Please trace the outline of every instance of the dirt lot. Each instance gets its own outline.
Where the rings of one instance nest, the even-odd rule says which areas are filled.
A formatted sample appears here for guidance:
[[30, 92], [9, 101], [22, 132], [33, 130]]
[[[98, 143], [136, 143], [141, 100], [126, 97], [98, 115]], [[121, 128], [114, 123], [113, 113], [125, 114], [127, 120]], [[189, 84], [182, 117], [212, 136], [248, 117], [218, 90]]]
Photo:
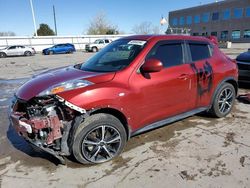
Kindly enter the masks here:
[[[34, 74], [52, 68], [78, 63], [90, 57], [91, 53], [78, 52], [74, 54], [63, 55], [43, 56], [38, 54], [32, 57], [19, 57], [0, 59], [0, 125], [1, 129], [0, 134], [0, 187], [6, 188], [21, 187], [137, 187], [233, 187], [250, 187], [250, 105], [238, 100], [232, 113], [228, 117], [220, 119], [214, 119], [202, 116], [194, 116], [133, 138], [128, 142], [127, 146], [121, 156], [110, 162], [94, 166], [86, 166], [67, 160], [67, 165], [58, 165], [56, 160], [46, 154], [35, 151], [21, 138], [15, 133], [10, 125], [7, 114], [12, 95], [21, 84]], [[234, 57], [244, 50], [224, 50], [229, 56]], [[240, 90], [240, 94], [246, 93], [250, 93], [250, 86], [244, 85]]]

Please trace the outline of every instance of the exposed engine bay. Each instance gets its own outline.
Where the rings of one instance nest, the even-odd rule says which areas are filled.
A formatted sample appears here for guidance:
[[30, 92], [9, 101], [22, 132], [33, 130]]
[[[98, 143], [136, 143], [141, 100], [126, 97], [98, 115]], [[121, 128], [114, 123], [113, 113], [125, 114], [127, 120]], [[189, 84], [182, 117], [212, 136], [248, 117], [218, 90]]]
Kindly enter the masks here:
[[13, 102], [11, 117], [12, 123], [17, 132], [21, 135], [28, 141], [58, 158], [63, 164], [65, 162], [61, 156], [67, 156], [71, 154], [69, 147], [71, 140], [68, 138], [73, 124], [75, 124], [75, 118], [76, 116], [80, 117], [82, 113], [81, 109], [76, 109], [79, 111], [72, 109], [73, 105], [56, 96], [47, 96], [45, 97], [36, 97], [27, 102], [16, 98]]

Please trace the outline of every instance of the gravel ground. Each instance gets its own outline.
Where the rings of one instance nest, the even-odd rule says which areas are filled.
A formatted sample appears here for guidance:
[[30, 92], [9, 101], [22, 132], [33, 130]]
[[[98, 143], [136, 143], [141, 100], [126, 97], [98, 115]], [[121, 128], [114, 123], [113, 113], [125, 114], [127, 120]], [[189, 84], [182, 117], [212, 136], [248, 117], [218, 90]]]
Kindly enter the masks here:
[[[121, 156], [112, 161], [103, 164], [92, 166], [82, 165], [67, 159], [67, 165], [58, 165], [56, 160], [46, 154], [35, 151], [21, 138], [15, 132], [10, 125], [7, 115], [11, 97], [17, 88], [32, 75], [48, 69], [82, 62], [91, 56], [92, 53], [77, 52], [73, 54], [63, 55], [43, 56], [39, 54], [31, 57], [17, 57], [0, 59], [0, 119], [1, 117], [0, 125], [1, 129], [0, 134], [0, 187], [6, 188], [19, 187], [125, 187], [231, 187], [250, 187], [250, 105], [237, 100], [232, 113], [225, 118], [219, 119], [215, 119], [202, 116], [193, 116], [153, 131], [135, 137], [130, 140]], [[242, 51], [230, 49], [223, 51], [233, 58]], [[240, 94], [250, 93], [250, 86], [244, 85], [240, 90]]]

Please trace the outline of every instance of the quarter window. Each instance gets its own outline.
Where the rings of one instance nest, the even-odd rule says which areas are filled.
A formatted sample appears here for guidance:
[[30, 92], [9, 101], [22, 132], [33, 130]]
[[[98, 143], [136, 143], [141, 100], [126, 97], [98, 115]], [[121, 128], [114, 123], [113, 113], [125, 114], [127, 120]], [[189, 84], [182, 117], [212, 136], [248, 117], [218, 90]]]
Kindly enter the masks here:
[[160, 60], [163, 64], [164, 67], [169, 67], [176, 66], [182, 64], [183, 64], [183, 55], [182, 44], [180, 43], [176, 43], [172, 44], [164, 44], [157, 47], [151, 51], [147, 57], [147, 59], [155, 58], [156, 59]]
[[242, 18], [243, 14], [243, 9], [241, 8], [235, 8], [234, 11], [234, 18], [238, 19], [241, 18]]
[[240, 39], [240, 30], [235, 30], [233, 31], [232, 32], [232, 39]]
[[208, 44], [204, 43], [189, 43], [190, 50], [193, 63], [195, 61], [206, 59], [211, 57], [211, 54], [210, 49]]
[[246, 38], [250, 38], [250, 30], [245, 30], [244, 32], [244, 36], [242, 37]]

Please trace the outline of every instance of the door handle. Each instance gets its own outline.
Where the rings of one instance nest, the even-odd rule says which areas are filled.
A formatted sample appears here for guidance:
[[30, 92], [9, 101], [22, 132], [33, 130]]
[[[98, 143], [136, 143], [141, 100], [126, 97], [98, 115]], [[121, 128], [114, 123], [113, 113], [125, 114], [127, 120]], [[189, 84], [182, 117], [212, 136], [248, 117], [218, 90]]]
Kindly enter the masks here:
[[187, 80], [189, 77], [189, 75], [187, 74], [182, 74], [177, 78], [183, 80]]

